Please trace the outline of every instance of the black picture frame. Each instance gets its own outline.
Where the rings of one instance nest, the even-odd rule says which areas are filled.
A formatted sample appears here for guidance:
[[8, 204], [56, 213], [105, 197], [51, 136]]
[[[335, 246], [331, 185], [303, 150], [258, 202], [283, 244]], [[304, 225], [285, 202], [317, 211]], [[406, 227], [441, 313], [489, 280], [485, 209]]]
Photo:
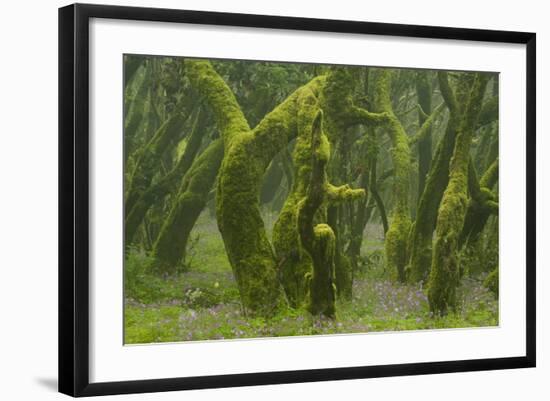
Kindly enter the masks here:
[[[335, 380], [534, 367], [536, 362], [535, 270], [536, 218], [535, 182], [536, 74], [536, 34], [532, 33], [333, 20], [164, 9], [78, 4], [59, 8], [59, 391], [72, 396], [82, 396], [165, 391]], [[526, 46], [526, 134], [527, 165], [526, 220], [527, 245], [526, 276], [526, 351], [525, 356], [515, 357], [387, 365], [221, 375], [94, 383], [89, 382], [89, 193], [89, 100], [88, 66], [89, 58], [89, 22], [91, 18], [169, 22], [213, 25], [362, 34], [523, 44]]]

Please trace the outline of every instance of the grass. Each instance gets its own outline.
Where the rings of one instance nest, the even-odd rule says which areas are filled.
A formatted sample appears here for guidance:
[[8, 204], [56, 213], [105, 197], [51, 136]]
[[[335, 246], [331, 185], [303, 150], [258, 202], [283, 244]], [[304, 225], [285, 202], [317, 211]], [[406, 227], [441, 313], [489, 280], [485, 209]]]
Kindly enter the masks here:
[[381, 233], [377, 226], [369, 227], [362, 249], [363, 269], [354, 280], [353, 299], [348, 302], [339, 302], [337, 306], [337, 318], [333, 320], [313, 317], [304, 310], [288, 310], [269, 320], [244, 316], [241, 309], [238, 290], [227, 258], [222, 240], [213, 220], [204, 212], [194, 229], [195, 240], [189, 250], [189, 271], [163, 278], [152, 276], [148, 273], [153, 260], [143, 253], [133, 250], [127, 258], [125, 279], [125, 344], [166, 342], [305, 335], [452, 328], [498, 326], [498, 299], [482, 285], [485, 276], [464, 279], [459, 291], [462, 302], [459, 312], [436, 318], [430, 314], [425, 292], [421, 285], [401, 285], [390, 280], [389, 273], [384, 270]]

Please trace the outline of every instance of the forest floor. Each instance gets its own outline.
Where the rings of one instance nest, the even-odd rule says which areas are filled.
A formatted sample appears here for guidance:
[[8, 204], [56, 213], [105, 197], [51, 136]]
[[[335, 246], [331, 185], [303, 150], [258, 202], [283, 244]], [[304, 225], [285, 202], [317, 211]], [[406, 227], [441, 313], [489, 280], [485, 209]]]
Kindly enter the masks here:
[[[498, 299], [482, 285], [484, 275], [477, 278], [465, 278], [459, 290], [461, 305], [458, 312], [439, 319], [430, 314], [426, 295], [421, 285], [402, 285], [391, 280], [389, 272], [384, 270], [383, 241], [378, 226], [368, 226], [361, 254], [364, 255], [362, 271], [358, 272], [354, 280], [352, 301], [337, 303], [337, 318], [333, 320], [312, 317], [306, 310], [289, 310], [269, 320], [247, 317], [242, 312], [237, 288], [216, 223], [208, 210], [202, 214], [193, 231], [193, 238], [188, 250], [188, 270], [177, 275], [161, 278], [148, 273], [153, 260], [145, 254], [132, 251], [127, 258], [125, 269], [125, 344], [185, 341], [326, 334], [450, 328], [485, 327], [498, 325]], [[268, 213], [265, 217], [268, 228], [273, 224], [273, 216]]]

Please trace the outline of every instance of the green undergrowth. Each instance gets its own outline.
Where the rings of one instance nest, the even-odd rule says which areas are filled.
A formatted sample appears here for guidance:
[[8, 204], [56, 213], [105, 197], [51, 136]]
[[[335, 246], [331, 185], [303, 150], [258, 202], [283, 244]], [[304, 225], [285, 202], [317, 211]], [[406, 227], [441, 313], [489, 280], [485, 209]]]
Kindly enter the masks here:
[[130, 250], [127, 257], [125, 280], [125, 344], [247, 338], [294, 336], [325, 334], [363, 333], [389, 331], [498, 326], [498, 301], [493, 293], [483, 285], [486, 275], [464, 279], [459, 289], [460, 304], [457, 312], [436, 318], [430, 313], [425, 289], [421, 285], [407, 285], [396, 283], [384, 268], [383, 240], [375, 227], [363, 243], [360, 270], [355, 276], [352, 300], [347, 302], [337, 302], [336, 308], [337, 314], [335, 320], [313, 317], [303, 309], [285, 309], [270, 320], [245, 315], [242, 310], [237, 287], [216, 224], [206, 211], [201, 216], [192, 234], [194, 240], [188, 251], [187, 269], [176, 275], [160, 277], [148, 273], [155, 261], [144, 253]]

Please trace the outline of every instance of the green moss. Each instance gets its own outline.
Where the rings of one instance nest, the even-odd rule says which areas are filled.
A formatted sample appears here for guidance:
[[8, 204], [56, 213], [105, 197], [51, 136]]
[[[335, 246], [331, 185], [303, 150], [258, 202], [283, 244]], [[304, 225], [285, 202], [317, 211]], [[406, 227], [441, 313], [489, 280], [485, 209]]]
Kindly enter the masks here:
[[339, 186], [335, 186], [331, 184], [327, 184], [326, 187], [327, 198], [331, 204], [337, 204], [342, 202], [356, 200], [365, 197], [366, 193], [364, 189], [353, 189], [347, 184]]
[[357, 76], [358, 70], [348, 67], [335, 66], [331, 68], [330, 72], [327, 76], [325, 85], [320, 100], [320, 107], [326, 112], [325, 119], [325, 130], [330, 141], [336, 142], [338, 138], [346, 133], [346, 129], [357, 124], [372, 125], [378, 125], [387, 121], [388, 117], [387, 113], [383, 112], [378, 113], [370, 112], [356, 105], [353, 101], [353, 94], [357, 80]]

